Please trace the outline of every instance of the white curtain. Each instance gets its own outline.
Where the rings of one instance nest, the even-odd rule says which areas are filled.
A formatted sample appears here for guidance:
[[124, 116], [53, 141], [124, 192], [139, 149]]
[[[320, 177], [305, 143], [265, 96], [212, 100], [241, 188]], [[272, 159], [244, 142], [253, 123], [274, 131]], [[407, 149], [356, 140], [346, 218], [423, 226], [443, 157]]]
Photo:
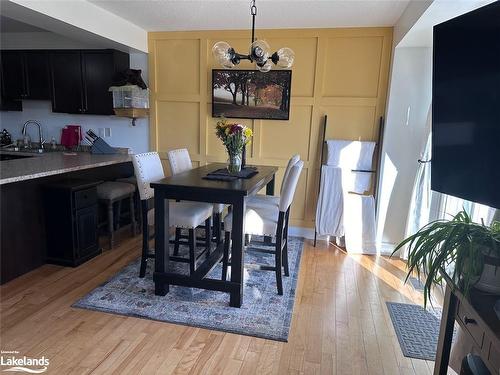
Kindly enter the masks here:
[[[430, 161], [432, 157], [431, 152], [431, 110], [429, 107], [426, 124], [427, 134], [427, 140], [423, 149], [420, 155], [421, 162], [418, 167], [412, 192], [405, 233], [405, 238], [414, 234], [431, 220], [431, 198], [432, 196], [430, 186], [431, 165]], [[400, 258], [407, 259], [407, 249], [400, 253]]]
[[[423, 163], [419, 165], [413, 189], [406, 229], [405, 237], [412, 235], [425, 225], [434, 220], [439, 219], [450, 219], [460, 211], [465, 210], [471, 216], [472, 220], [478, 223], [484, 222], [488, 226], [493, 220], [495, 213], [495, 209], [481, 204], [472, 202], [456, 197], [431, 191], [430, 182], [432, 163]], [[421, 159], [425, 161], [431, 160], [431, 135], [430, 133]], [[407, 249], [402, 252], [401, 257], [407, 259]]]
[[[425, 161], [431, 160], [431, 137], [429, 134], [427, 143], [421, 159], [423, 162], [419, 164], [414, 184], [407, 223], [405, 237], [407, 237], [415, 233], [430, 221], [431, 203], [430, 175], [431, 163]], [[403, 257], [407, 258], [404, 253]]]

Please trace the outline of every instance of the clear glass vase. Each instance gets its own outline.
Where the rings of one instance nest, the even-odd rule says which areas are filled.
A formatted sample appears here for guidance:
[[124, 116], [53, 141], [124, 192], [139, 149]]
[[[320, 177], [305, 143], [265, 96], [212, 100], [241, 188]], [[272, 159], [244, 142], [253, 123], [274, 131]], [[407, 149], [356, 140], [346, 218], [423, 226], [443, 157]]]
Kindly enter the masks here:
[[241, 153], [239, 154], [235, 154], [229, 153], [228, 165], [227, 168], [230, 174], [235, 174], [240, 172], [241, 171], [242, 163], [242, 158]]

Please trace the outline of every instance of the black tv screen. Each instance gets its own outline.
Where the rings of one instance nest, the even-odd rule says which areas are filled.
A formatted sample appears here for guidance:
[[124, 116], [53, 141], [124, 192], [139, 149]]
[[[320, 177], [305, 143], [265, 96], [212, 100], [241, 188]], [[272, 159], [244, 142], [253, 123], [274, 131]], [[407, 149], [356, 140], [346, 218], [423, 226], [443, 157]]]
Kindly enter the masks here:
[[291, 92], [291, 70], [272, 70], [268, 72], [261, 72], [257, 70], [233, 70], [213, 69], [212, 74], [212, 117], [240, 118], [282, 120], [289, 120]]
[[433, 63], [431, 187], [433, 190], [500, 209], [500, 3], [496, 2], [438, 25], [434, 26]]

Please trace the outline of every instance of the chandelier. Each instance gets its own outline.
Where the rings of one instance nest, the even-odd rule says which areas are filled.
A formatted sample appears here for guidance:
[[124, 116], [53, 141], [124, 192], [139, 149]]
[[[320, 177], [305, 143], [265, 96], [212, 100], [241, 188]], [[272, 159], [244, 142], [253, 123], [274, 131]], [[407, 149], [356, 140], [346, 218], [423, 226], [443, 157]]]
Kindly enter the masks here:
[[216, 61], [225, 68], [232, 68], [239, 64], [241, 60], [248, 60], [255, 63], [258, 70], [262, 72], [268, 72], [272, 67], [272, 63], [281, 68], [290, 68], [293, 64], [295, 55], [292, 49], [284, 47], [271, 54], [270, 46], [265, 40], [255, 40], [255, 21], [257, 10], [254, 0], [252, 0], [250, 9], [252, 18], [252, 32], [251, 43], [248, 54], [242, 54], [238, 53], [226, 41], [220, 41], [214, 44], [212, 48], [212, 53]]

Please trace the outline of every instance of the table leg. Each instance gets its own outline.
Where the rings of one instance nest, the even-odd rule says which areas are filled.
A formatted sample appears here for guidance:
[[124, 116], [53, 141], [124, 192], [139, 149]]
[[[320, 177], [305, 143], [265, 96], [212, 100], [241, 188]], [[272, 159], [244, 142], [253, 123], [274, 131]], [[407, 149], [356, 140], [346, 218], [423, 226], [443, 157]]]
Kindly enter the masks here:
[[[163, 274], [168, 270], [169, 254], [169, 201], [165, 197], [163, 193], [159, 191], [155, 191], [155, 196], [154, 200], [155, 206], [155, 274]], [[169, 285], [160, 280], [155, 279], [155, 295], [159, 295], [163, 296], [167, 294], [169, 290]]]
[[[273, 175], [272, 179], [270, 180], [266, 186], [266, 195], [274, 195], [275, 189], [275, 175]], [[272, 238], [268, 236], [265, 236], [264, 239], [264, 243], [269, 244], [273, 243], [272, 242]]]
[[446, 375], [448, 372], [448, 366], [452, 342], [455, 318], [457, 307], [457, 298], [454, 293], [452, 293], [451, 289], [447, 284], [446, 288], [442, 313], [438, 343], [437, 347], [435, 364], [434, 369], [434, 375]]
[[244, 250], [244, 224], [245, 200], [241, 199], [233, 205], [232, 220], [233, 220], [232, 227], [232, 247], [231, 252], [232, 256], [231, 265], [231, 282], [235, 283], [239, 285], [238, 289], [230, 294], [230, 306], [235, 307], [241, 307], [243, 299], [243, 290]]

